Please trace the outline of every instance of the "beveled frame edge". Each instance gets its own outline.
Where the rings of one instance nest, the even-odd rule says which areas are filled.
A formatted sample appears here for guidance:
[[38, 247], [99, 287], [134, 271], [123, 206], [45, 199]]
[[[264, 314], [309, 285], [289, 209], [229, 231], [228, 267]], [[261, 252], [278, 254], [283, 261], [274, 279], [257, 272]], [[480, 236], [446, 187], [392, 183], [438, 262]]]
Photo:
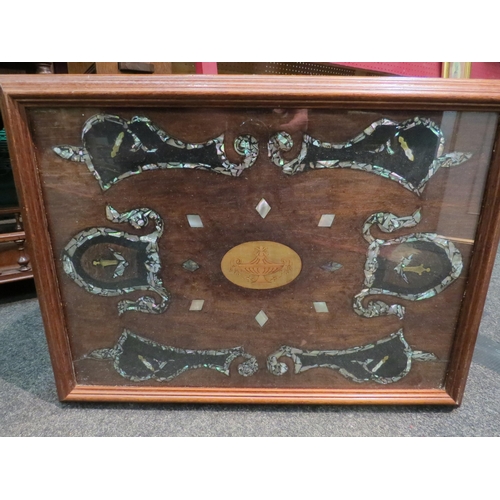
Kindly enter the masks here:
[[[0, 104], [8, 139], [9, 152], [12, 163], [14, 178], [22, 210], [23, 222], [27, 239], [30, 243], [32, 268], [41, 309], [58, 396], [62, 399], [75, 388], [76, 383], [65, 319], [63, 313], [56, 272], [46, 214], [44, 210], [43, 199], [33, 144], [24, 107], [4, 92], [0, 80]], [[49, 250], [44, 253], [44, 248]]]
[[481, 320], [500, 238], [500, 152], [498, 148], [500, 137], [500, 123], [498, 123], [488, 174], [485, 185], [480, 215], [476, 232], [464, 297], [457, 324], [456, 333], [446, 376], [445, 388], [459, 406], [462, 400]]
[[34, 150], [27, 122], [26, 107], [91, 105], [143, 107], [147, 106], [266, 107], [288, 106], [329, 107], [357, 109], [413, 109], [500, 112], [500, 81], [476, 80], [340, 77], [171, 75], [158, 77], [97, 76], [8, 76], [0, 77], [1, 103], [6, 125], [16, 184], [21, 188], [19, 193], [28, 237], [33, 249], [33, 266], [59, 398], [64, 401], [213, 402], [254, 403], [419, 404], [460, 405], [463, 396], [500, 235], [500, 153], [496, 150], [500, 133], [497, 129], [469, 273], [443, 390], [363, 390], [181, 388], [177, 387], [95, 386], [77, 385], [56, 273]]
[[63, 106], [80, 102], [90, 105], [130, 105], [132, 99], [139, 106], [191, 106], [195, 103], [201, 106], [235, 106], [249, 104], [253, 107], [299, 106], [318, 107], [335, 104], [339, 108], [359, 109], [369, 106], [377, 110], [377, 104], [388, 110], [412, 105], [412, 109], [456, 109], [460, 105], [460, 110], [497, 107], [500, 102], [500, 88], [493, 80], [475, 80], [457, 79], [389, 77], [272, 76], [262, 75], [167, 75], [157, 76], [95, 75], [0, 75], [0, 83], [4, 93], [17, 102], [27, 105], [52, 105]]
[[454, 405], [455, 401], [443, 390], [424, 390], [420, 391], [404, 390], [388, 390], [380, 391], [361, 389], [357, 391], [351, 390], [285, 389], [253, 389], [195, 388], [182, 387], [170, 388], [162, 388], [130, 386], [90, 386], [78, 385], [66, 397], [63, 401], [114, 402], [132, 402], [155, 403], [161, 402], [202, 403], [301, 404], [348, 404], [365, 405], [369, 404], [418, 405], [438, 404], [445, 405]]

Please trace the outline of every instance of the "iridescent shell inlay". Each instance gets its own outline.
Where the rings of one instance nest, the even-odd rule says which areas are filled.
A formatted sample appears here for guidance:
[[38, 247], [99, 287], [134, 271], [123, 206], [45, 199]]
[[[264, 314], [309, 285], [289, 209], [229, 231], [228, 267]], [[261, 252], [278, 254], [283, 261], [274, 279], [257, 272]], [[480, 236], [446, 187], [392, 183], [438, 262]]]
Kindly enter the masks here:
[[221, 269], [225, 277], [233, 283], [244, 288], [257, 289], [269, 289], [281, 287], [295, 280], [300, 273], [302, 266], [301, 257], [288, 246], [273, 241], [249, 241], [236, 246], [229, 250], [224, 256], [221, 262]]

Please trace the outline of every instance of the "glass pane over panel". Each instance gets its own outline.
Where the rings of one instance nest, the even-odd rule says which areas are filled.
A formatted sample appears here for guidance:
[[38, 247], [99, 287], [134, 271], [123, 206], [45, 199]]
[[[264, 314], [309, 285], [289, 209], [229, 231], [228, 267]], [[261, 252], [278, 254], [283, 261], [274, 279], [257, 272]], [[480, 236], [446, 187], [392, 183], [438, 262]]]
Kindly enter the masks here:
[[446, 111], [353, 111], [326, 109], [217, 109], [43, 108], [31, 110], [30, 118], [77, 377], [81, 384], [348, 389], [364, 388], [433, 389], [443, 384], [467, 278], [497, 125], [495, 113]]

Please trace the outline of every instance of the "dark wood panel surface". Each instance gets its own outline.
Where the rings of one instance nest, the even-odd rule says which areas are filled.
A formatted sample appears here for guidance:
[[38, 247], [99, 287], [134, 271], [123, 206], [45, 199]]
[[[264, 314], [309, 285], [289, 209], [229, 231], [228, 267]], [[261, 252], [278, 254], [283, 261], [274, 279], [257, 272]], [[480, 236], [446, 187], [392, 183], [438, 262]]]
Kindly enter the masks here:
[[[212, 109], [105, 109], [109, 113], [130, 120], [135, 114], [145, 116], [173, 136], [188, 142], [204, 142], [226, 132], [226, 151], [231, 162], [241, 160], [231, 146], [236, 135], [252, 133], [261, 144], [258, 162], [237, 178], [201, 171], [174, 170], [145, 172], [122, 181], [103, 193], [85, 165], [67, 162], [56, 156], [51, 147], [61, 144], [79, 145], [82, 126], [88, 118], [103, 109], [38, 109], [30, 113], [56, 260], [74, 234], [92, 226], [117, 227], [105, 219], [105, 204], [110, 204], [120, 212], [146, 206], [161, 214], [167, 227], [160, 243], [163, 281], [173, 300], [166, 313], [156, 316], [129, 312], [118, 318], [116, 304], [123, 298], [92, 296], [73, 282], [64, 273], [60, 262], [56, 267], [62, 291], [78, 383], [130, 384], [103, 362], [81, 358], [96, 348], [112, 347], [125, 328], [162, 344], [191, 349], [218, 349], [243, 345], [246, 351], [256, 355], [261, 369], [251, 378], [238, 377], [235, 364], [230, 378], [206, 369], [185, 373], [169, 385], [199, 386], [348, 388], [357, 384], [326, 368], [295, 375], [274, 376], [265, 369], [267, 356], [284, 344], [304, 349], [344, 349], [374, 342], [402, 328], [411, 347], [436, 354], [438, 362], [414, 363], [410, 374], [398, 383], [398, 387], [427, 389], [442, 387], [466, 280], [470, 250], [477, 224], [477, 211], [469, 212], [472, 181], [486, 175], [489, 159], [488, 147], [463, 165], [436, 173], [420, 198], [396, 183], [368, 173], [349, 170], [319, 170], [288, 177], [270, 162], [266, 150], [268, 138], [277, 131], [288, 128], [296, 139], [289, 158], [298, 155], [302, 131], [324, 141], [347, 142], [374, 121], [384, 117], [400, 121], [414, 117], [416, 112], [352, 112], [325, 110], [308, 111], [298, 130], [290, 130], [293, 117], [305, 114], [292, 109], [285, 112]], [[353, 313], [353, 296], [361, 290], [367, 247], [360, 230], [367, 217], [380, 210], [408, 216], [420, 207], [424, 220], [415, 228], [381, 236], [388, 239], [415, 232], [437, 232], [455, 241], [463, 256], [465, 270], [460, 279], [438, 297], [414, 303], [393, 299], [408, 308], [403, 322], [395, 317], [363, 318]], [[300, 255], [304, 264], [300, 277], [288, 285], [274, 290], [249, 290], [230, 283], [220, 271], [220, 262], [227, 251], [245, 241], [274, 241], [287, 245]], [[451, 145], [458, 151], [476, 151], [486, 135], [491, 150], [492, 130], [488, 113], [459, 114], [460, 130]], [[272, 206], [269, 215], [263, 220], [254, 209], [262, 197]], [[323, 212], [337, 215], [331, 229], [316, 226]], [[323, 271], [320, 266], [333, 259], [344, 267], [333, 274]], [[190, 228], [185, 215], [200, 214], [204, 228]], [[185, 271], [181, 264], [191, 258], [202, 266], [195, 274]], [[312, 306], [314, 301], [326, 301], [331, 313], [318, 315]], [[188, 311], [192, 299], [206, 300], [202, 312]], [[263, 328], [253, 318], [262, 309], [270, 317]], [[430, 111], [424, 115], [440, 124], [443, 114]]]

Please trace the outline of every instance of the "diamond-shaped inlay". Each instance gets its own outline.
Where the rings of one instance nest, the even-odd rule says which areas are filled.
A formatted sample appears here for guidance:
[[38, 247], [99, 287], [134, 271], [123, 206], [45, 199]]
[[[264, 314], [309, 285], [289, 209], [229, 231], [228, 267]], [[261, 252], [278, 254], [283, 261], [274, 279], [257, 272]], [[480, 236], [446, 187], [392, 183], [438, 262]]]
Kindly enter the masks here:
[[329, 311], [326, 302], [313, 302], [314, 307], [316, 312], [319, 313], [328, 313]]
[[187, 219], [190, 226], [190, 227], [194, 227], [196, 228], [200, 227], [204, 227], [200, 216], [198, 215], [187, 215]]
[[267, 201], [263, 198], [262, 198], [256, 207], [257, 212], [259, 213], [262, 218], [265, 218], [268, 214], [271, 209], [271, 208]]
[[191, 272], [193, 272], [200, 268], [199, 264], [198, 264], [194, 261], [190, 259], [186, 261], [182, 264], [182, 266], [183, 268]]
[[268, 318], [264, 311], [262, 309], [255, 317], [255, 319], [262, 328], [268, 320]]
[[204, 303], [204, 300], [192, 300], [191, 303], [189, 310], [190, 311], [201, 311], [203, 307]]
[[329, 272], [334, 272], [342, 268], [343, 267], [342, 264], [331, 261], [332, 262], [328, 262], [321, 266], [319, 267], [323, 270]]
[[335, 216], [335, 214], [323, 214], [320, 219], [319, 224], [318, 222], [318, 227], [331, 227], [333, 223]]

